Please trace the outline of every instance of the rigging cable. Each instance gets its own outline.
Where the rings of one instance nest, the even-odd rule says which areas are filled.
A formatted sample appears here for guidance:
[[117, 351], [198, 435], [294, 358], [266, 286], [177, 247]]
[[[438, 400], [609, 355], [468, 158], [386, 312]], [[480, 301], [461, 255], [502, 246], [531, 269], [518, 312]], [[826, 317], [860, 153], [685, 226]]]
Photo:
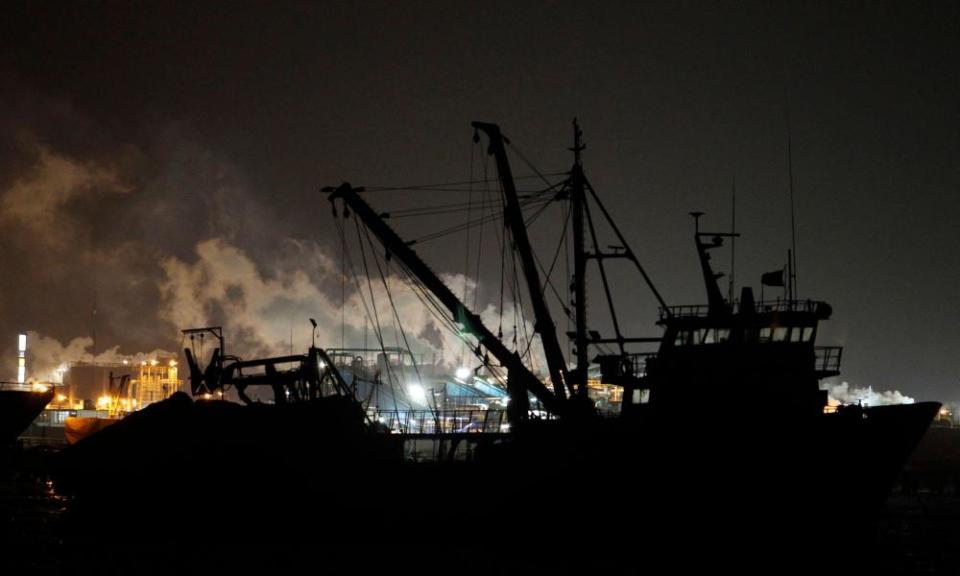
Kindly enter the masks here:
[[[439, 191], [445, 191], [468, 192], [468, 189], [462, 189], [446, 188], [444, 187], [465, 186], [473, 184], [488, 184], [492, 182], [498, 182], [498, 178], [490, 179], [486, 177], [481, 180], [473, 180], [428, 184], [397, 186], [364, 186], [365, 192], [402, 191], [424, 191], [428, 192]], [[519, 180], [538, 179], [546, 181], [545, 177], [559, 176], [568, 174], [564, 170], [563, 172], [541, 173], [530, 175], [515, 176], [513, 180]]]
[[346, 281], [345, 269], [346, 261], [345, 236], [341, 235], [340, 239], [341, 241], [341, 340], [340, 344], [341, 350], [345, 349], [345, 303]]
[[[378, 271], [389, 301], [398, 330], [403, 339], [407, 352], [411, 359], [418, 382], [422, 389], [426, 390], [423, 384], [423, 379], [418, 364], [410, 346], [408, 338], [394, 300], [392, 292], [389, 285], [387, 276], [380, 264], [379, 256], [374, 253], [374, 261], [377, 266]], [[435, 403], [433, 409], [433, 415], [439, 425], [439, 416]], [[369, 228], [364, 228], [367, 240], [372, 246], [373, 242], [369, 235]], [[388, 271], [389, 273], [389, 262], [383, 262]], [[427, 396], [427, 406], [430, 408], [429, 396]], [[396, 339], [397, 329], [394, 333]], [[402, 358], [400, 361], [402, 369]], [[399, 339], [397, 343], [399, 349]]]
[[354, 222], [360, 248], [370, 301], [372, 306], [375, 333], [385, 360], [384, 365], [387, 375], [387, 380], [396, 415], [398, 422], [400, 418], [396, 400], [396, 392], [394, 386], [394, 378], [384, 342], [383, 339], [382, 326], [379, 319], [379, 315], [372, 287], [367, 259], [359, 224], [355, 217]]
[[[459, 232], [469, 227], [476, 226], [499, 219], [502, 212], [498, 210], [490, 215], [479, 218], [467, 223], [455, 225], [445, 229], [423, 235], [408, 242], [408, 244], [423, 243], [452, 234]], [[552, 200], [544, 200], [539, 198], [535, 198], [525, 203], [521, 202], [521, 207], [525, 207], [546, 202], [548, 203]]]
[[[563, 234], [561, 236], [563, 244], [564, 254], [564, 260], [563, 277], [565, 280], [565, 292], [564, 307], [566, 308], [571, 302], [570, 264], [569, 229], [566, 223], [570, 221], [570, 214], [571, 210], [568, 201], [561, 204], [561, 217]], [[567, 348], [568, 360], [574, 356], [572, 339], [567, 338]], [[573, 327], [571, 323], [570, 315], [566, 313], [566, 333], [570, 333]]]
[[568, 320], [572, 317], [572, 313], [566, 303], [562, 298], [551, 279], [552, 274], [556, 266], [561, 250], [566, 243], [566, 232], [571, 212], [565, 210], [567, 219], [562, 224], [561, 230], [564, 230], [553, 257], [549, 270], [545, 269], [535, 251], [533, 252], [534, 258], [540, 270], [544, 275], [544, 284], [541, 290], [541, 297], [545, 296], [548, 286], [558, 300]]
[[479, 295], [480, 289], [480, 270], [482, 259], [483, 249], [484, 227], [483, 220], [485, 212], [486, 202], [487, 197], [485, 189], [483, 195], [483, 201], [480, 206], [481, 224], [479, 224], [476, 266], [474, 277], [475, 284], [474, 289], [474, 298], [473, 309], [478, 310]]
[[[467, 298], [467, 285], [469, 276], [470, 264], [470, 228], [466, 228], [466, 237], [464, 255], [463, 288], [461, 300], [465, 302]], [[471, 141], [470, 146], [470, 159], [469, 176], [472, 183], [474, 167], [474, 158], [477, 144]], [[470, 190], [468, 198], [466, 221], [469, 222], [472, 214], [473, 192], [473, 184], [471, 183], [469, 188]], [[464, 349], [465, 343], [462, 343], [460, 351], [458, 365], [463, 366]]]
[[[602, 258], [598, 258], [597, 262], [609, 309], [621, 356], [626, 353], [623, 338], [615, 311], [614, 304], [606, 272], [606, 268]], [[599, 246], [596, 231], [590, 210], [589, 202], [583, 201], [584, 214], [587, 221], [595, 252], [599, 253]]]
[[[549, 182], [546, 177], [548, 174], [541, 173], [525, 155], [515, 146], [505, 138], [503, 139], [507, 145], [536, 175], [540, 179], [549, 185]], [[560, 174], [567, 174], [564, 172]]]
[[[344, 250], [343, 254], [345, 263], [349, 267], [353, 283], [364, 310], [364, 350], [367, 350], [366, 336], [367, 338], [367, 327], [369, 326], [372, 315], [361, 287], [355, 267], [348, 251]], [[369, 380], [373, 384], [367, 397], [365, 409], [369, 410], [372, 398], [376, 393], [377, 399], [377, 405], [379, 405], [379, 389], [376, 385], [378, 380], [376, 378]], [[344, 246], [346, 234], [343, 226], [339, 218], [334, 218], [338, 233]], [[358, 374], [354, 374], [354, 389], [356, 394]], [[377, 333], [378, 339], [382, 342], [379, 333]]]

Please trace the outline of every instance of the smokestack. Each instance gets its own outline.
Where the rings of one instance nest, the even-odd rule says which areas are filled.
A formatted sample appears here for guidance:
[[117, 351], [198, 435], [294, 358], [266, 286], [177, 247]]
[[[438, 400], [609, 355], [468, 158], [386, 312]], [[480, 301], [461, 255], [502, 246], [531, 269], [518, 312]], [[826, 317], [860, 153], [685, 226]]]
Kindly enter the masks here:
[[26, 334], [19, 334], [18, 341], [18, 358], [17, 381], [20, 385], [25, 383], [25, 358], [27, 338]]

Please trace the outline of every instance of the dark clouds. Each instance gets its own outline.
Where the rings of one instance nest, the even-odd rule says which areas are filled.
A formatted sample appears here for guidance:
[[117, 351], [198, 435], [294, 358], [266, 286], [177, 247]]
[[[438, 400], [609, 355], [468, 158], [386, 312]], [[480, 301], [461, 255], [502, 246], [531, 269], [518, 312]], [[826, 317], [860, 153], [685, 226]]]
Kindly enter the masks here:
[[[4, 186], [0, 190], [0, 222], [3, 234], [0, 323], [12, 332], [27, 328], [65, 340], [78, 336], [98, 336], [97, 349], [121, 345], [130, 352], [171, 344], [178, 329], [157, 316], [161, 296], [157, 288], [164, 275], [158, 261], [166, 257], [189, 258], [199, 240], [214, 237], [237, 242], [265, 236], [269, 211], [252, 198], [241, 171], [197, 142], [179, 123], [147, 124], [128, 131], [112, 131], [75, 108], [66, 97], [46, 96], [22, 84], [4, 86], [4, 98], [17, 113], [7, 119], [8, 129], [2, 133]], [[76, 134], [109, 134], [85, 141]]]

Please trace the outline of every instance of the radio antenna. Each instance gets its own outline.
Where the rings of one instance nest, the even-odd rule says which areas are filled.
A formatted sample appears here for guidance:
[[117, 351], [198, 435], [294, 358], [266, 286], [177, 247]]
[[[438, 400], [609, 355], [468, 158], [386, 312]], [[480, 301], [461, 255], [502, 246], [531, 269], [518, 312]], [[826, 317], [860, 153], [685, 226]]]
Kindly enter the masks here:
[[796, 243], [796, 232], [794, 191], [792, 165], [792, 142], [790, 116], [790, 109], [789, 92], [786, 93], [786, 117], [787, 139], [788, 170], [789, 186], [791, 231], [791, 244], [792, 250], [791, 263], [791, 271], [788, 280], [790, 284], [790, 299], [797, 299], [797, 267], [796, 260], [797, 256]]

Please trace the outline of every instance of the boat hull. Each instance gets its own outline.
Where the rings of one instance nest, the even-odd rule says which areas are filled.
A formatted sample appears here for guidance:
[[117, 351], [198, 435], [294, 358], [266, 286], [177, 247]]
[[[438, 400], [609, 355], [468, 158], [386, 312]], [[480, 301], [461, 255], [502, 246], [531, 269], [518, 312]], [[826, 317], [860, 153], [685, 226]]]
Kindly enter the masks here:
[[[513, 562], [508, 572], [546, 569], [562, 573], [574, 565], [613, 573], [638, 561], [638, 554], [650, 559], [679, 543], [711, 551], [711, 563], [747, 568], [758, 559], [756, 546], [777, 557], [802, 549], [821, 550], [823, 541], [863, 532], [875, 516], [904, 463], [940, 406], [934, 403], [878, 408], [790, 423], [753, 420], [749, 426], [707, 421], [681, 422], [653, 417], [583, 423], [531, 422], [507, 436], [485, 443], [481, 434], [471, 461], [413, 463], [404, 460], [401, 435], [370, 433], [355, 405], [347, 402], [325, 406], [239, 406], [216, 402], [194, 403], [181, 396], [159, 403], [64, 450], [56, 485], [75, 494], [80, 518], [86, 506], [95, 511], [103, 502], [137, 500], [137, 513], [128, 519], [148, 531], [167, 529], [177, 542], [199, 538], [215, 547], [233, 545], [237, 538], [265, 539], [281, 548], [305, 546], [318, 539], [334, 546], [325, 553], [353, 557], [372, 545], [382, 553], [404, 555], [413, 550], [451, 562], [475, 553], [480, 537], [493, 530], [497, 553], [475, 565], [498, 570]], [[587, 541], [612, 551], [602, 557], [564, 545], [588, 533]], [[191, 561], [212, 561], [202, 549], [189, 552]], [[306, 531], [291, 529], [312, 518]]]
[[27, 428], [53, 399], [53, 390], [48, 390], [44, 392], [29, 390], [0, 389], [0, 446], [7, 447], [13, 444], [18, 436]]

